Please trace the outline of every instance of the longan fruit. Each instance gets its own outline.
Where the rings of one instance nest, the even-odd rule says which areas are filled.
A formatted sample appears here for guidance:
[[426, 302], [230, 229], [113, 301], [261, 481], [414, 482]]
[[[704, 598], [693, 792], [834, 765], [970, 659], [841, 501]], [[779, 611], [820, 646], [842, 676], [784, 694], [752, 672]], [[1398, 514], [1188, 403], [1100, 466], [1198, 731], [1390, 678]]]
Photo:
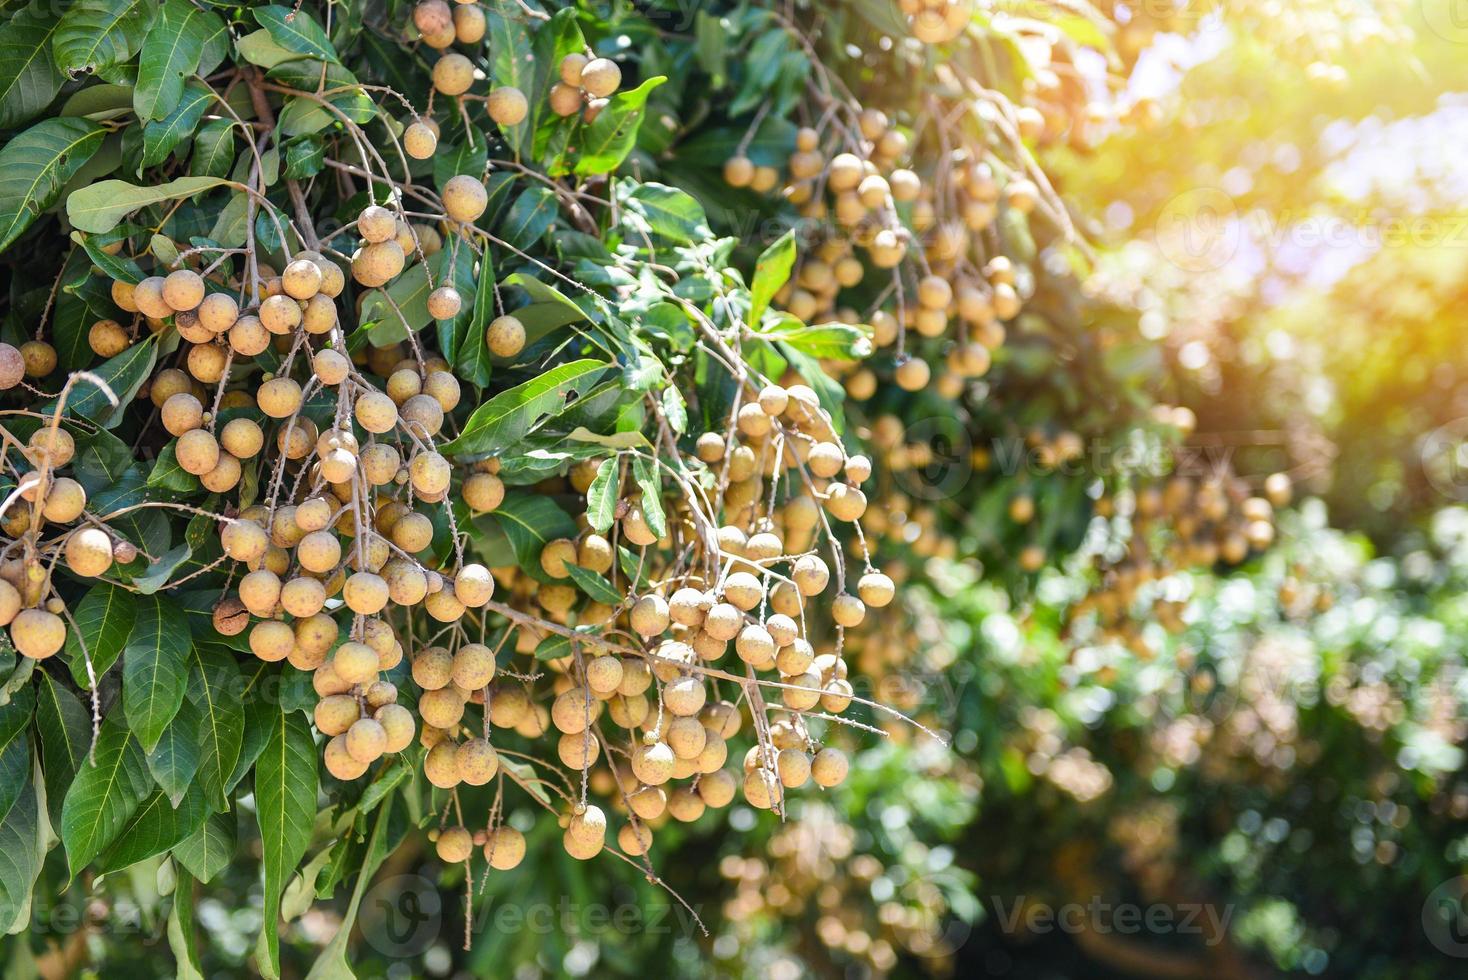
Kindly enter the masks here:
[[302, 313], [302, 326], [308, 334], [319, 335], [328, 333], [337, 325], [337, 309], [330, 297], [319, 292], [305, 301]]
[[456, 316], [462, 308], [462, 298], [457, 290], [450, 286], [440, 286], [431, 292], [427, 301], [427, 307], [431, 316], [438, 320], [448, 320]]
[[558, 67], [559, 78], [562, 83], [568, 86], [579, 88], [582, 83], [582, 73], [589, 60], [584, 54], [573, 52], [564, 56]]
[[318, 730], [329, 736], [344, 734], [360, 719], [361, 713], [356, 698], [346, 695], [331, 695], [320, 699], [313, 712], [313, 719]]
[[549, 104], [553, 112], [560, 117], [569, 117], [580, 111], [583, 105], [583, 95], [579, 87], [568, 85], [564, 83], [557, 83], [552, 86], [548, 98]]
[[178, 439], [175, 446], [176, 458], [181, 468], [197, 477], [213, 470], [220, 460], [220, 450], [217, 439], [205, 429], [196, 428], [185, 432]]
[[464, 501], [473, 512], [480, 513], [492, 512], [499, 507], [505, 497], [505, 490], [502, 482], [497, 476], [487, 473], [475, 473], [465, 478], [461, 490]]
[[381, 577], [371, 572], [359, 571], [348, 577], [343, 587], [342, 597], [347, 606], [355, 613], [366, 615], [374, 615], [385, 607], [389, 598], [388, 584]]
[[670, 612], [668, 603], [661, 595], [650, 594], [642, 597], [634, 604], [629, 614], [629, 621], [634, 631], [643, 636], [657, 636], [664, 632], [670, 624]]
[[421, 0], [413, 8], [413, 23], [422, 35], [440, 34], [446, 29], [452, 30], [452, 14], [448, 3], [443, 0]]
[[482, 40], [487, 28], [487, 19], [483, 9], [474, 4], [461, 4], [455, 6], [452, 19], [456, 38], [459, 43], [469, 45], [475, 44]]
[[474, 80], [474, 70], [472, 62], [466, 57], [460, 54], [451, 52], [443, 55], [435, 64], [431, 74], [434, 88], [440, 93], [447, 96], [458, 96], [468, 91]]
[[257, 403], [261, 411], [269, 417], [280, 419], [290, 416], [298, 410], [302, 403], [302, 393], [300, 385], [293, 379], [286, 377], [277, 377], [265, 382], [257, 391]]
[[419, 713], [425, 723], [440, 728], [451, 729], [459, 724], [464, 714], [465, 704], [463, 696], [451, 686], [436, 690], [424, 692], [420, 698], [418, 706]]
[[411, 670], [414, 681], [425, 691], [441, 689], [449, 684], [453, 678], [454, 655], [450, 654], [448, 650], [442, 647], [430, 647], [420, 652], [414, 659]]
[[526, 842], [524, 837], [518, 830], [502, 824], [490, 832], [483, 848], [484, 855], [491, 867], [497, 870], [511, 870], [520, 864], [526, 854]]
[[504, 315], [493, 320], [488, 327], [486, 338], [488, 347], [494, 356], [502, 358], [514, 357], [524, 348], [526, 337], [524, 326], [519, 319], [511, 315]]
[[338, 735], [328, 741], [323, 752], [323, 761], [329, 773], [334, 777], [341, 780], [352, 780], [358, 778], [366, 772], [369, 764], [355, 759], [348, 749], [345, 735]]
[[401, 465], [399, 454], [393, 446], [383, 443], [376, 443], [365, 448], [359, 458], [363, 473], [369, 483], [375, 486], [382, 486], [392, 482]]
[[74, 480], [66, 477], [55, 477], [51, 482], [51, 486], [47, 492], [42, 512], [46, 520], [56, 523], [69, 523], [81, 515], [86, 505], [86, 493], [81, 484]]
[[359, 283], [370, 288], [382, 286], [400, 273], [406, 264], [406, 252], [400, 243], [393, 238], [382, 242], [365, 244], [352, 257], [352, 275]]
[[236, 486], [239, 482], [243, 472], [239, 460], [227, 453], [221, 451], [215, 466], [209, 471], [198, 476], [203, 487], [213, 493], [224, 493]]
[[451, 672], [452, 683], [465, 690], [474, 691], [482, 689], [492, 681], [496, 670], [494, 654], [488, 647], [476, 642], [462, 646], [452, 659]]
[[631, 756], [631, 769], [639, 780], [649, 786], [659, 786], [671, 779], [676, 759], [675, 754], [670, 746], [663, 742], [658, 742], [650, 746], [642, 743], [634, 747]]
[[845, 779], [849, 769], [849, 761], [842, 751], [833, 747], [826, 747], [817, 752], [810, 764], [810, 775], [818, 785], [828, 788], [838, 785]]
[[382, 434], [392, 430], [398, 420], [398, 409], [389, 396], [379, 391], [368, 391], [359, 396], [355, 404], [354, 413], [357, 421], [369, 432], [376, 434]]
[[457, 175], [447, 181], [442, 189], [442, 199], [447, 217], [459, 222], [471, 223], [484, 214], [488, 201], [487, 191], [482, 183], [470, 175]]
[[22, 597], [15, 585], [8, 581], [0, 578], [0, 626], [9, 625], [19, 613], [22, 605]]
[[749, 186], [754, 177], [755, 166], [749, 158], [738, 154], [726, 161], [723, 168], [723, 176], [726, 183], [733, 187], [740, 188]]
[[862, 575], [858, 582], [858, 594], [862, 602], [869, 607], [880, 608], [889, 604], [895, 596], [895, 587], [891, 578], [880, 572], [869, 572]]
[[169, 274], [164, 280], [161, 287], [161, 297], [170, 308], [170, 312], [195, 310], [203, 300], [205, 295], [205, 285], [201, 275], [189, 269], [180, 269]]
[[622, 78], [621, 70], [615, 62], [606, 58], [595, 58], [582, 67], [580, 75], [580, 87], [595, 98], [609, 97], [619, 88]]
[[433, 524], [426, 515], [413, 512], [401, 516], [392, 526], [390, 533], [394, 544], [410, 554], [415, 554], [425, 549], [431, 543], [433, 534]]
[[433, 746], [424, 758], [424, 772], [430, 783], [439, 789], [449, 789], [461, 782], [456, 759], [457, 746], [449, 741], [443, 741]]
[[165, 402], [160, 412], [160, 417], [165, 429], [173, 436], [180, 437], [186, 433], [199, 428], [203, 423], [203, 406], [192, 393], [180, 392], [169, 397]]
[[109, 358], [121, 353], [130, 345], [127, 331], [113, 319], [102, 319], [93, 324], [88, 333], [88, 341], [91, 348], [98, 356]]
[[487, 111], [491, 118], [502, 127], [513, 127], [519, 125], [528, 116], [528, 102], [523, 92], [513, 86], [501, 86], [492, 90], [488, 96]]
[[421, 160], [431, 158], [436, 150], [438, 138], [431, 128], [416, 120], [405, 128], [402, 139], [404, 150], [409, 157]]
[[358, 762], [369, 764], [382, 756], [386, 745], [386, 732], [381, 724], [370, 718], [361, 718], [352, 724], [346, 734], [345, 744], [348, 752]]
[[394, 754], [402, 751], [412, 744], [416, 728], [412, 713], [406, 708], [395, 703], [382, 705], [374, 713], [373, 717], [382, 727], [386, 736], [384, 752]]
[[455, 760], [461, 781], [470, 785], [477, 786], [486, 784], [495, 776], [499, 768], [498, 755], [487, 739], [481, 737], [466, 740], [459, 745], [455, 753]]
[[454, 593], [456, 598], [469, 608], [480, 608], [491, 599], [494, 593], [494, 579], [483, 565], [469, 564], [462, 567], [454, 581]]
[[57, 363], [57, 353], [49, 343], [37, 340], [25, 342], [18, 350], [23, 360], [25, 375], [35, 378], [45, 377], [55, 370]]
[[111, 538], [105, 531], [95, 527], [84, 527], [67, 536], [64, 554], [66, 564], [71, 571], [83, 577], [95, 577], [103, 574], [111, 567], [113, 560], [113, 550]]
[[133, 286], [132, 301], [137, 310], [147, 317], [158, 319], [165, 319], [173, 314], [174, 308], [165, 301], [163, 290], [166, 279], [159, 276], [149, 276]]
[[295, 635], [290, 626], [277, 620], [267, 620], [257, 624], [251, 629], [248, 640], [251, 651], [262, 661], [275, 662], [286, 659], [295, 648]]
[[55, 654], [65, 644], [66, 626], [61, 617], [51, 612], [40, 609], [26, 609], [18, 613], [9, 625], [11, 639], [15, 649], [28, 658], [35, 660], [45, 659]]
[[314, 578], [302, 576], [285, 581], [281, 591], [281, 603], [286, 612], [298, 617], [310, 616], [321, 611], [327, 598], [324, 583]]

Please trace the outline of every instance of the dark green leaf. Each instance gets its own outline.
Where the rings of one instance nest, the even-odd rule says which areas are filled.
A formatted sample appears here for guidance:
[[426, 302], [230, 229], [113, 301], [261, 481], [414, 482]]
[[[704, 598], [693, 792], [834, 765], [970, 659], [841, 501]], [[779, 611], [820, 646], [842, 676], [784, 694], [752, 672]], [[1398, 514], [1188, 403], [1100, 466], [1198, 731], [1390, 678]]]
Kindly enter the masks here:
[[84, 762], [67, 793], [62, 813], [60, 836], [65, 846], [71, 871], [74, 876], [117, 838], [152, 787], [143, 750], [121, 719], [122, 711], [115, 710], [103, 722], [95, 751], [95, 761]]
[[0, 818], [0, 933], [15, 934], [28, 918], [31, 908], [31, 893], [41, 869], [45, 853], [46, 823], [41, 817], [38, 797], [34, 786], [28, 778], [20, 789], [12, 806]]
[[566, 570], [573, 581], [589, 596], [596, 601], [616, 608], [623, 600], [623, 595], [608, 582], [603, 576], [575, 565], [567, 563]]
[[501, 237], [511, 245], [522, 250], [528, 249], [541, 239], [550, 228], [558, 213], [558, 202], [555, 193], [547, 187], [537, 184], [525, 190], [516, 200], [505, 217], [500, 229]]
[[0, 152], [0, 251], [9, 246], [43, 212], [54, 204], [62, 189], [101, 146], [106, 131], [96, 123], [74, 118], [55, 118], [43, 120], [7, 142]]
[[588, 128], [581, 141], [580, 154], [574, 169], [577, 175], [603, 174], [613, 172], [624, 160], [635, 144], [649, 94], [656, 87], [666, 81], [665, 76], [656, 76], [646, 80], [634, 90], [615, 93]]
[[217, 810], [225, 810], [229, 804], [229, 792], [238, 781], [235, 773], [240, 760], [245, 730], [245, 708], [241, 701], [242, 682], [233, 657], [217, 647], [195, 644], [190, 657], [189, 698], [197, 711], [199, 722], [198, 732], [200, 759], [197, 780], [209, 804]]
[[185, 79], [198, 69], [205, 45], [212, 37], [224, 30], [223, 22], [213, 13], [182, 0], [164, 0], [159, 18], [143, 40], [139, 61], [138, 79], [132, 103], [141, 120], [160, 120], [169, 115], [183, 97]]
[[591, 527], [600, 534], [609, 530], [614, 520], [616, 505], [620, 495], [620, 466], [618, 457], [611, 457], [601, 463], [587, 493], [587, 517]]
[[0, 27], [0, 129], [10, 129], [33, 118], [55, 98], [65, 80], [55, 65], [52, 47], [53, 37], [60, 24], [61, 7], [43, 0], [35, 0], [15, 13]]
[[294, 53], [333, 63], [338, 63], [337, 54], [329, 39], [318, 23], [306, 12], [279, 5], [271, 5], [253, 10], [254, 17], [269, 33], [272, 40], [281, 47]]
[[233, 812], [222, 812], [211, 815], [188, 837], [174, 847], [172, 851], [173, 857], [194, 877], [203, 882], [208, 882], [228, 865], [235, 851], [236, 831], [236, 818]]
[[154, 20], [159, 5], [153, 0], [79, 0], [64, 12], [53, 40], [53, 49], [57, 65], [61, 71], [74, 75], [86, 72], [96, 73], [129, 61], [139, 49]]
[[472, 413], [459, 437], [440, 446], [441, 451], [448, 454], [491, 455], [503, 451], [564, 410], [569, 402], [590, 387], [610, 365], [587, 359], [561, 365], [495, 396]]
[[167, 851], [188, 838], [202, 827], [209, 814], [209, 809], [200, 793], [194, 791], [186, 792], [176, 808], [171, 802], [167, 794], [159, 789], [144, 800], [115, 842], [101, 855], [96, 864], [99, 873], [118, 870]]
[[660, 538], [666, 533], [667, 528], [662, 503], [661, 486], [655, 463], [650, 458], [643, 456], [635, 456], [632, 462], [632, 470], [634, 478], [642, 492], [641, 504], [644, 517], [649, 529]]
[[278, 976], [280, 971], [278, 927], [280, 900], [285, 886], [308, 846], [317, 809], [316, 798], [318, 781], [316, 749], [304, 718], [296, 713], [276, 712], [271, 724], [265, 747], [256, 765], [255, 792], [257, 815], [261, 836], [264, 873], [264, 946], [271, 974]]
[[59, 822], [63, 802], [74, 777], [85, 761], [91, 746], [92, 720], [89, 712], [75, 696], [45, 671], [41, 671], [36, 690], [36, 726], [39, 737], [48, 808], [53, 822]]
[[[178, 805], [191, 785], [200, 763], [200, 713], [193, 703], [185, 698], [173, 720], [168, 725], [156, 746], [147, 753], [147, 763], [153, 778], [174, 806]], [[201, 791], [198, 797], [202, 802], [204, 798]]]
[[75, 683], [84, 690], [92, 688], [83, 651], [83, 640], [95, 678], [100, 679], [115, 662], [127, 643], [135, 621], [137, 604], [134, 596], [126, 590], [108, 583], [98, 583], [83, 598], [73, 613], [77, 629], [68, 631], [64, 653]]
[[144, 749], [151, 752], [169, 723], [177, 713], [186, 691], [190, 640], [187, 619], [173, 600], [157, 595], [136, 599], [137, 613], [133, 628], [123, 652], [123, 702], [128, 722]]

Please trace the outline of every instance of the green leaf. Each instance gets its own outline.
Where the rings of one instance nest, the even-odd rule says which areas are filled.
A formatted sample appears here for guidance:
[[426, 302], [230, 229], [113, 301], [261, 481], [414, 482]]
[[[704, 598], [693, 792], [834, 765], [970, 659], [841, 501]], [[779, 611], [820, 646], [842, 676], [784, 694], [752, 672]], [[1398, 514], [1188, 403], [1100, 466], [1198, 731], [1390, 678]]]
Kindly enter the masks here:
[[359, 322], [376, 324], [368, 330], [368, 337], [375, 346], [385, 346], [406, 341], [409, 330], [416, 333], [432, 320], [426, 302], [431, 291], [425, 266], [421, 263], [416, 263], [401, 274], [386, 288], [385, 293], [397, 307], [396, 312], [384, 297], [383, 289], [373, 289], [363, 296]]
[[41, 870], [49, 828], [41, 816], [39, 799], [33, 783], [27, 779], [10, 808], [0, 818], [0, 934], [14, 934], [30, 919], [31, 893]]
[[60, 24], [60, 6], [41, 0], [35, 1], [14, 13], [0, 28], [0, 129], [10, 129], [32, 118], [46, 108], [59, 92], [64, 80], [56, 66], [52, 48], [53, 37]]
[[35, 695], [30, 686], [21, 688], [8, 702], [0, 706], [0, 813], [7, 811], [14, 803], [21, 789], [28, 783], [32, 766], [29, 731], [35, 707]]
[[126, 319], [111, 300], [109, 283], [99, 276], [88, 275], [81, 282], [61, 289], [57, 294], [52, 335], [53, 345], [57, 352], [59, 370], [67, 371], [77, 370], [89, 367], [96, 358], [89, 341], [90, 328], [100, 319]]
[[153, 186], [142, 187], [117, 179], [104, 180], [72, 192], [68, 196], [66, 204], [68, 218], [77, 229], [87, 232], [102, 233], [110, 231], [125, 217], [140, 208], [165, 201], [196, 196], [207, 190], [228, 182], [223, 178], [208, 176], [187, 176]]
[[453, 363], [456, 373], [465, 380], [481, 389], [488, 384], [491, 376], [491, 359], [487, 344], [487, 325], [492, 319], [496, 301], [493, 263], [488, 248], [482, 253], [470, 319], [465, 334], [454, 347]]
[[472, 413], [459, 437], [440, 446], [440, 451], [449, 454], [493, 455], [510, 447], [564, 410], [572, 399], [579, 396], [597, 380], [610, 365], [604, 362], [585, 359], [561, 365], [495, 396]]
[[199, 479], [182, 468], [176, 457], [176, 442], [170, 441], [159, 454], [145, 483], [148, 487], [178, 492], [188, 492], [197, 491], [200, 487]]
[[[65, 407], [65, 416], [100, 420], [104, 427], [111, 428], [121, 421], [122, 415], [143, 382], [151, 372], [157, 357], [158, 335], [152, 335], [99, 365], [90, 373], [108, 386], [106, 392], [88, 378], [81, 378], [74, 387]], [[46, 411], [55, 411], [55, 400], [41, 407]], [[111, 391], [118, 403], [115, 409], [106, 393]]]
[[187, 664], [190, 648], [189, 628], [184, 612], [170, 599], [157, 594], [138, 599], [136, 621], [123, 653], [123, 702], [128, 722], [144, 749], [151, 752], [179, 709], [187, 687]]
[[63, 801], [76, 774], [84, 763], [91, 748], [92, 724], [90, 713], [75, 696], [52, 677], [49, 672], [41, 671], [36, 690], [36, 726], [39, 736], [44, 781], [48, 806], [51, 810], [53, 820], [59, 820]]
[[793, 230], [787, 232], [764, 250], [758, 259], [750, 290], [751, 297], [748, 323], [750, 327], [757, 328], [772, 298], [789, 279], [796, 256], [796, 244]]
[[53, 50], [59, 70], [74, 76], [86, 72], [96, 73], [129, 61], [138, 50], [153, 21], [159, 5], [153, 0], [79, 0], [65, 11], [53, 40]]
[[253, 10], [256, 21], [269, 32], [270, 38], [287, 51], [332, 63], [339, 63], [337, 54], [329, 39], [318, 23], [306, 12], [279, 5], [271, 5]]
[[94, 586], [79, 603], [73, 614], [77, 629], [68, 631], [64, 651], [74, 682], [85, 691], [91, 687], [83, 651], [83, 640], [96, 678], [100, 680], [122, 652], [131, 633], [136, 615], [137, 604], [134, 596], [123, 588], [104, 582]]
[[635, 144], [648, 97], [652, 90], [666, 81], [666, 76], [656, 76], [646, 80], [635, 89], [615, 94], [588, 128], [581, 141], [580, 154], [574, 169], [577, 175], [603, 174], [612, 172], [621, 164]]
[[153, 786], [142, 749], [122, 720], [120, 711], [114, 710], [103, 722], [93, 758], [83, 764], [67, 793], [62, 812], [60, 835], [65, 846], [71, 874], [75, 875], [116, 839]]
[[456, 145], [440, 145], [433, 156], [433, 168], [435, 185], [441, 187], [453, 177], [459, 175], [469, 175], [479, 179], [484, 172], [488, 154], [488, 143], [485, 135], [471, 130], [466, 137], [473, 137], [473, 143], [467, 142]]
[[194, 878], [206, 883], [227, 867], [235, 851], [236, 833], [236, 817], [232, 810], [211, 815], [188, 837], [173, 848], [172, 855]]
[[226, 177], [233, 165], [235, 157], [234, 134], [235, 126], [229, 119], [214, 119], [206, 121], [195, 133], [190, 170], [196, 175]]
[[569, 656], [572, 652], [571, 642], [569, 638], [562, 635], [553, 633], [538, 643], [532, 654], [537, 661], [546, 662]]
[[159, 120], [168, 117], [183, 96], [185, 79], [197, 71], [206, 43], [216, 34], [224, 31], [223, 22], [213, 13], [183, 0], [164, 0], [159, 18], [144, 39], [139, 60], [138, 79], [133, 95], [133, 104], [138, 117], [143, 120]]
[[[535, 66], [532, 56], [532, 41], [524, 17], [510, 6], [496, 3], [485, 6], [487, 28], [485, 40], [490, 54], [490, 71], [495, 87], [512, 86], [520, 90], [534, 107], [537, 94], [533, 74]], [[532, 113], [527, 113], [527, 118], [515, 127], [500, 127], [510, 148], [518, 157], [528, 149], [527, 145], [534, 121]]]
[[268, 961], [260, 964], [262, 972], [279, 977], [280, 961], [278, 930], [280, 902], [286, 884], [309, 845], [313, 822], [317, 811], [316, 798], [318, 782], [316, 752], [308, 727], [302, 715], [277, 711], [272, 719], [265, 747], [256, 765], [255, 790], [257, 817], [261, 835], [264, 875], [264, 945]]
[[239, 38], [236, 45], [240, 56], [250, 63], [269, 70], [289, 61], [300, 59], [306, 56], [282, 46], [275, 41], [268, 30], [262, 28]]
[[163, 162], [184, 139], [192, 136], [206, 109], [215, 103], [213, 94], [201, 84], [189, 83], [180, 101], [162, 120], [147, 123], [144, 128], [144, 148], [141, 166], [147, 168]]
[[540, 554], [547, 542], [558, 538], [573, 536], [576, 532], [575, 522], [552, 500], [544, 496], [522, 493], [510, 493], [494, 513], [479, 519], [499, 525], [511, 547], [518, 565], [538, 581], [550, 581], [539, 565]]
[[54, 118], [43, 120], [12, 139], [0, 151], [0, 251], [9, 246], [43, 212], [53, 205], [64, 187], [101, 146], [106, 131], [96, 123], [74, 118]]
[[[178, 806], [191, 785], [200, 764], [200, 714], [193, 702], [185, 698], [175, 716], [164, 731], [157, 745], [147, 753], [147, 764], [155, 781], [174, 806]], [[199, 800], [204, 800], [203, 794], [199, 793]]]
[[396, 840], [392, 832], [393, 800], [390, 796], [379, 811], [358, 868], [358, 876], [345, 914], [333, 938], [316, 960], [307, 976], [307, 980], [337, 980], [356, 976], [347, 962], [348, 946], [361, 903], [375, 874], [395, 848]]
[[550, 188], [537, 184], [526, 189], [516, 200], [505, 217], [500, 228], [501, 235], [506, 242], [520, 250], [528, 250], [544, 236], [554, 222], [558, 212], [558, 201], [556, 195]]
[[768, 339], [781, 341], [788, 346], [816, 358], [827, 360], [850, 361], [863, 359], [872, 353], [872, 344], [869, 328], [836, 322], [806, 326], [792, 316], [782, 316], [759, 333]]
[[429, 258], [435, 264], [435, 282], [440, 286], [452, 286], [461, 296], [461, 305], [458, 313], [452, 318], [436, 321], [436, 331], [443, 356], [451, 363], [455, 363], [458, 351], [471, 330], [475, 319], [475, 308], [480, 299], [474, 277], [475, 257], [471, 249], [460, 247], [449, 247], [441, 250], [436, 257]]
[[314, 176], [322, 170], [325, 165], [325, 150], [324, 145], [319, 138], [310, 137], [293, 140], [287, 144], [285, 165], [283, 173], [287, 179], [303, 180]]
[[198, 733], [200, 762], [196, 778], [211, 806], [223, 811], [229, 807], [229, 793], [237, 781], [235, 775], [241, 756], [245, 730], [245, 708], [241, 701], [241, 679], [233, 657], [217, 647], [195, 644], [190, 656], [189, 698], [197, 710], [199, 721]]
[[112, 872], [166, 852], [192, 835], [204, 824], [210, 812], [200, 793], [187, 792], [175, 808], [167, 794], [159, 789], [144, 800], [115, 842], [102, 854], [96, 863], [98, 873]]
[[596, 475], [587, 491], [587, 516], [590, 526], [599, 533], [604, 533], [609, 530], [614, 520], [616, 505], [620, 495], [620, 470], [619, 459], [614, 456], [603, 461], [598, 468]]
[[176, 885], [167, 925], [167, 933], [170, 949], [175, 955], [177, 980], [204, 980], [194, 933], [194, 878], [186, 870], [177, 873]]
[[643, 456], [635, 456], [632, 462], [632, 471], [634, 479], [642, 492], [641, 504], [644, 516], [649, 529], [660, 538], [666, 533], [667, 527], [662, 504], [661, 485], [653, 459]]
[[565, 566], [569, 575], [578, 587], [594, 600], [615, 608], [621, 604], [624, 598], [623, 594], [613, 587], [609, 581], [601, 575], [569, 563]]
[[709, 240], [713, 237], [702, 205], [687, 192], [658, 183], [640, 183], [621, 198], [629, 211], [642, 217], [652, 233], [675, 242], [687, 244]]
[[[71, 235], [71, 240], [82, 246], [92, 264], [98, 267], [108, 279], [136, 284], [145, 277], [137, 263], [125, 255], [113, 255], [106, 252], [103, 247], [104, 243], [99, 236], [88, 235], [75, 231]], [[75, 293], [80, 291], [80, 287], [68, 287], [67, 292]], [[110, 293], [110, 282], [106, 288]], [[111, 308], [109, 295], [108, 307]]]

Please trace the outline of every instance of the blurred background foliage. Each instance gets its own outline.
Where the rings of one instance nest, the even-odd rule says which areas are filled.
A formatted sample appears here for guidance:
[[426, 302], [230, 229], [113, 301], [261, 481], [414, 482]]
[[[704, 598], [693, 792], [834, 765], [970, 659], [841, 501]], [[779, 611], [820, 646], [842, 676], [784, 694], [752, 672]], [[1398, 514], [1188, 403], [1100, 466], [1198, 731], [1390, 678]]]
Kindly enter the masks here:
[[[737, 807], [731, 820], [668, 827], [661, 873], [710, 928], [704, 937], [687, 909], [625, 865], [573, 862], [543, 821], [522, 875], [488, 879], [471, 950], [464, 951], [461, 868], [443, 868], [412, 836], [388, 859], [364, 905], [354, 964], [361, 976], [1266, 976], [1443, 977], [1461, 975], [1463, 944], [1422, 922], [1433, 891], [1468, 871], [1468, 674], [1468, 519], [1458, 453], [1468, 431], [1468, 355], [1461, 328], [1467, 284], [1468, 36], [1442, 3], [1177, 3], [1098, 4], [1118, 28], [1112, 65], [1077, 66], [1126, 111], [1044, 148], [1059, 189], [1103, 248], [1085, 288], [1041, 290], [1040, 316], [1003, 353], [992, 396], [956, 429], [910, 430], [957, 470], [958, 486], [932, 503], [940, 546], [909, 555], [909, 609], [853, 655], [878, 696], [952, 737], [952, 752], [911, 728], [868, 716], [889, 738], [865, 738], [847, 785], [803, 804], [798, 822]], [[1084, 544], [1099, 532], [1086, 501], [1093, 479], [976, 466], [975, 437], [1061, 429], [1117, 441], [1157, 439], [1150, 401], [1188, 406], [1198, 418], [1190, 446], [1221, 451], [1246, 478], [1290, 471], [1303, 501], [1281, 518], [1276, 546], [1240, 567], [1182, 571], [1157, 586], [1177, 614], [1140, 622], [1131, 645], [1075, 633], [1071, 612], [1096, 578]], [[7, 976], [61, 976], [104, 943], [108, 974], [155, 974], [168, 959], [156, 881], [134, 868], [128, 898], [103, 906], [64, 892], [28, 944], [11, 944]], [[247, 853], [195, 911], [209, 944], [206, 975], [241, 975], [261, 920], [255, 866]], [[1174, 925], [1127, 934], [1088, 914], [1081, 929], [1025, 928], [1028, 909], [1097, 904], [1172, 909]], [[743, 125], [708, 125], [663, 177], [714, 201], [732, 194], [712, 177]], [[1029, 575], [1014, 560], [1028, 538], [1007, 532], [1003, 510], [1021, 492], [1054, 504], [1054, 567]], [[301, 976], [336, 928], [341, 908], [317, 902], [292, 929], [286, 969]], [[603, 33], [671, 60], [657, 30], [619, 4]], [[696, 92], [685, 94], [682, 114], [740, 112]], [[908, 396], [880, 394], [860, 410], [867, 425]], [[759, 156], [789, 135], [774, 131], [754, 139], [750, 156]], [[1069, 310], [1046, 297], [1084, 296]]]

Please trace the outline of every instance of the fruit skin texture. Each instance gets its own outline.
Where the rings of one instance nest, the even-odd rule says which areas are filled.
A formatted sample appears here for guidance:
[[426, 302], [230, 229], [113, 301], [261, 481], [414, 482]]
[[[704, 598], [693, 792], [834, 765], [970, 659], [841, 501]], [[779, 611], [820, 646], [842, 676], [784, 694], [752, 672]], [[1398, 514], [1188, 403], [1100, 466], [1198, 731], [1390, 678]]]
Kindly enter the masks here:
[[26, 657], [37, 660], [47, 658], [59, 651], [65, 642], [66, 628], [64, 621], [53, 613], [38, 609], [27, 609], [20, 612], [10, 624], [10, 635], [15, 648]]

